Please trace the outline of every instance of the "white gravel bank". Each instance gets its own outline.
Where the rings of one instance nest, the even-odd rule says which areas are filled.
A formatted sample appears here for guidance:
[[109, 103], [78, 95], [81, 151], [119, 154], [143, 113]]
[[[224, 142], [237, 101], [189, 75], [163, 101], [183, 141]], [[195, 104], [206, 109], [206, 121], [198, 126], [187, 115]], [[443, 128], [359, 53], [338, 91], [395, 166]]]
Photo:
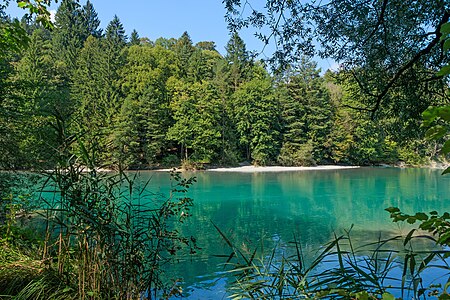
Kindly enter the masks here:
[[244, 173], [267, 172], [274, 172], [297, 171], [320, 170], [331, 170], [346, 169], [350, 169], [359, 168], [359, 166], [344, 166], [326, 165], [321, 166], [309, 167], [294, 167], [272, 166], [264, 166], [260, 167], [256, 166], [246, 166], [226, 168], [220, 168], [208, 169], [208, 171], [219, 172], [240, 172]]

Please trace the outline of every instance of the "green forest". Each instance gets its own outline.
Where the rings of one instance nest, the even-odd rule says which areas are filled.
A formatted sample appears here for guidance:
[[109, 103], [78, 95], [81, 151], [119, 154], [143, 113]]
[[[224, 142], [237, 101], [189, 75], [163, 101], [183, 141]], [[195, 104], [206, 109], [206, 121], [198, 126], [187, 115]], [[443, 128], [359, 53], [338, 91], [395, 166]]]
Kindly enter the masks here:
[[206, 165], [234, 165], [243, 162], [259, 165], [304, 166], [326, 164], [374, 165], [382, 163], [416, 165], [425, 164], [436, 155], [435, 143], [425, 142], [420, 114], [431, 104], [446, 103], [448, 86], [441, 80], [423, 81], [428, 72], [426, 62], [415, 64], [400, 81], [390, 88], [385, 97], [384, 105], [373, 114], [359, 108], [367, 106], [371, 94], [361, 89], [361, 83], [353, 74], [358, 68], [323, 72], [306, 55], [285, 67], [282, 72], [269, 69], [249, 51], [237, 32], [231, 34], [223, 56], [216, 48], [214, 41], [193, 42], [186, 31], [180, 38], [162, 37], [154, 41], [139, 36], [138, 32], [126, 33], [119, 18], [115, 16], [104, 29], [99, 28], [100, 21], [91, 2], [62, 1], [57, 11], [53, 31], [32, 19], [12, 20], [3, 12], [2, 20], [17, 24], [26, 32], [29, 46], [2, 52], [1, 60], [0, 147], [2, 151], [0, 166], [4, 169], [29, 169], [50, 168], [55, 165], [54, 157], [60, 143], [55, 124], [64, 127], [64, 135], [83, 140], [90, 151], [94, 151], [103, 166], [113, 169], [147, 169], [170, 166], [201, 168]]
[[[390, 191], [399, 186], [406, 196], [377, 202], [369, 196], [365, 212], [357, 211], [364, 187], [342, 177], [333, 190], [345, 189], [344, 199], [334, 211], [330, 200], [320, 209], [313, 196], [326, 196], [330, 180], [314, 186], [290, 176], [288, 182], [273, 189], [280, 194], [290, 186], [308, 185], [305, 199], [295, 193], [295, 200], [278, 212], [286, 222], [275, 219], [259, 219], [259, 225], [293, 225], [315, 231], [311, 225], [337, 224], [339, 212], [360, 213], [359, 219], [384, 208], [403, 233], [393, 236], [379, 228], [362, 228], [360, 246], [352, 243], [352, 225], [341, 234], [334, 231], [318, 249], [309, 249], [293, 231], [291, 240], [282, 245], [278, 233], [268, 236], [274, 248], [266, 250], [262, 236], [255, 248], [249, 237], [236, 235], [200, 214], [218, 236], [211, 244], [225, 253], [201, 253], [202, 236], [191, 236], [189, 226], [205, 227], [189, 223], [196, 206], [188, 191], [198, 178], [174, 170], [167, 175], [167, 193], [150, 191], [152, 175], [146, 183], [138, 181], [140, 172], [127, 171], [179, 167], [189, 170], [250, 164], [257, 166], [376, 165], [425, 166], [437, 163], [447, 164], [446, 155], [450, 154], [449, 126], [450, 12], [449, 1], [413, 0], [350, 1], [346, 0], [312, 1], [266, 0], [262, 10], [251, 0], [223, 0], [224, 16], [230, 32], [225, 49], [217, 49], [214, 41], [193, 41], [187, 31], [179, 37], [161, 37], [153, 41], [134, 30], [128, 33], [117, 14], [103, 29], [92, 1], [67, 0], [0, 1], [0, 299], [171, 299], [188, 296], [182, 278], [171, 277], [166, 270], [183, 260], [222, 259], [220, 277], [226, 277], [224, 296], [235, 299], [337, 299], [376, 300], [450, 298], [450, 212], [409, 212], [400, 207], [378, 207], [378, 203], [396, 206], [410, 200], [417, 203], [435, 200], [439, 181], [426, 170], [429, 196], [419, 200], [420, 178], [412, 176], [414, 188], [403, 178], [397, 186], [395, 177], [386, 184], [372, 178], [369, 191]], [[239, 33], [252, 28], [264, 47], [274, 42], [275, 52], [263, 60], [259, 52], [249, 51]], [[243, 214], [241, 228], [248, 225], [245, 221], [259, 217], [231, 198], [229, 214]], [[338, 70], [321, 70], [313, 59], [314, 55], [339, 62]], [[270, 217], [276, 213], [275, 196], [264, 202], [258, 196], [250, 203], [270, 210]], [[7, 15], [7, 6], [17, 6], [28, 12], [20, 20]], [[210, 209], [216, 217], [232, 221], [217, 202]], [[264, 176], [254, 175], [255, 190], [266, 194]], [[57, 1], [59, 6], [52, 21], [49, 7]], [[320, 215], [311, 221], [305, 218], [314, 210]], [[314, 209], [300, 210], [302, 200]], [[284, 213], [299, 210], [292, 219]], [[225, 189], [211, 191], [229, 196]], [[245, 189], [253, 186], [238, 181]]]

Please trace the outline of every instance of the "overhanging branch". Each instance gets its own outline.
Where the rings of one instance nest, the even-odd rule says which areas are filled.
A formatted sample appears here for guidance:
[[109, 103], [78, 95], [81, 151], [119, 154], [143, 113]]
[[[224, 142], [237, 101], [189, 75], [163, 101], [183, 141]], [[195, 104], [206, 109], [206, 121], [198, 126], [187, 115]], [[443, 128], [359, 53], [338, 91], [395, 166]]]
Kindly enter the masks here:
[[389, 81], [382, 91], [376, 97], [376, 101], [375, 105], [371, 110], [371, 116], [373, 120], [375, 114], [379, 109], [384, 98], [392, 87], [403, 74], [407, 70], [411, 68], [416, 63], [425, 55], [430, 53], [434, 47], [440, 43], [440, 39], [441, 35], [440, 30], [443, 24], [447, 23], [449, 21], [450, 13], [445, 11], [443, 16], [438, 25], [435, 32], [435, 36], [433, 40], [428, 44], [428, 46], [419, 51], [414, 57], [400, 68]]

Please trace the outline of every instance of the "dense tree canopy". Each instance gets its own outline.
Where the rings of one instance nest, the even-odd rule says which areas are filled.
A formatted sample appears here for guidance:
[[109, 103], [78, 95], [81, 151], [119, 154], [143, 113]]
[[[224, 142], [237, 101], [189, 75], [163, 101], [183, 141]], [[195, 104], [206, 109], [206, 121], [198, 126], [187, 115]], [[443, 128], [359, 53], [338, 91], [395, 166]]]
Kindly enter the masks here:
[[[374, 114], [382, 108], [398, 100], [395, 95], [398, 89], [413, 90], [418, 85], [425, 89], [429, 81], [439, 80], [435, 75], [438, 70], [449, 61], [448, 54], [444, 53], [440, 30], [443, 24], [449, 21], [450, 13], [450, 5], [448, 1], [421, 0], [417, 1], [392, 0], [372, 1], [351, 1], [343, 0], [319, 1], [299, 1], [267, 0], [264, 7], [260, 9], [256, 1], [226, 0], [227, 16], [230, 28], [236, 31], [244, 27], [253, 26], [257, 29], [257, 34], [264, 44], [276, 43], [276, 50], [271, 59], [276, 67], [285, 67], [298, 61], [302, 56], [316, 54], [323, 58], [331, 58], [339, 63], [341, 69], [347, 71], [359, 86], [359, 90], [369, 96], [366, 103], [361, 103], [357, 108]], [[428, 94], [441, 93], [441, 88], [429, 89]], [[417, 98], [414, 103], [420, 102]]]
[[[444, 7], [438, 2], [430, 7], [430, 15], [413, 18], [415, 10], [411, 6], [400, 5], [394, 10], [395, 1], [384, 1], [371, 4], [361, 3], [362, 12], [354, 4], [336, 0], [320, 6], [290, 2], [268, 1], [268, 15], [256, 14], [249, 20], [230, 19], [231, 28], [237, 29], [247, 24], [272, 24], [273, 18], [281, 16], [278, 26], [271, 29], [280, 43], [274, 58], [285, 58], [286, 68], [280, 73], [266, 71], [265, 64], [251, 56], [237, 31], [232, 32], [223, 55], [217, 51], [213, 41], [193, 42], [187, 31], [178, 38], [162, 38], [152, 41], [133, 31], [129, 40], [119, 17], [115, 15], [104, 30], [100, 28], [97, 14], [90, 0], [83, 4], [73, 0], [63, 0], [57, 12], [55, 29], [51, 32], [35, 21], [14, 21], [3, 15], [3, 26], [19, 26], [29, 42], [26, 49], [2, 53], [0, 60], [0, 146], [3, 154], [0, 163], [2, 168], [52, 167], [54, 155], [61, 148], [59, 136], [80, 140], [105, 165], [114, 168], [150, 168], [164, 165], [195, 164], [234, 164], [245, 161], [256, 164], [307, 165], [329, 163], [370, 164], [403, 161], [417, 165], [425, 155], [434, 156], [434, 144], [425, 142], [420, 127], [420, 114], [430, 103], [445, 102], [447, 86], [442, 80], [430, 80], [429, 72], [448, 59], [433, 42], [436, 35], [432, 32], [441, 22], [427, 22]], [[322, 55], [332, 57], [342, 62], [341, 70], [323, 74], [307, 56], [312, 53], [311, 37], [320, 37]], [[383, 114], [377, 115], [375, 124], [365, 110], [372, 111], [379, 98]], [[240, 1], [227, 1], [230, 18]], [[430, 33], [413, 43], [426, 28]], [[405, 57], [401, 54], [405, 47], [411, 50]], [[397, 40], [405, 36], [405, 46]], [[404, 23], [397, 18], [409, 18]], [[427, 53], [420, 52], [431, 45]], [[445, 12], [438, 17], [445, 19]]]

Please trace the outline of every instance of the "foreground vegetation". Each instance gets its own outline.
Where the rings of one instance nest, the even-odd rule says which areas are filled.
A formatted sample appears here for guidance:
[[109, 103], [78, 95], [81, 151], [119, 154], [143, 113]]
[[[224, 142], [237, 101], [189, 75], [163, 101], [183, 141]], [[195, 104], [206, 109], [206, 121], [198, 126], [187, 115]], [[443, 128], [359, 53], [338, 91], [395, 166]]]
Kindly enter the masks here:
[[[143, 189], [138, 189], [131, 178], [122, 173], [112, 175], [98, 172], [93, 160], [88, 156], [82, 143], [78, 145], [86, 156], [73, 155], [64, 151], [57, 168], [43, 178], [39, 178], [40, 183], [45, 182], [38, 199], [30, 195], [30, 205], [21, 197], [17, 197], [19, 191], [12, 187], [9, 194], [2, 193], [0, 204], [0, 293], [2, 298], [27, 299], [147, 299], [165, 298], [182, 293], [178, 283], [165, 277], [164, 265], [172, 263], [177, 252], [192, 254], [198, 250], [195, 238], [181, 235], [180, 228], [187, 217], [193, 200], [185, 196], [187, 189], [196, 179], [183, 179], [174, 172], [172, 176], [173, 183], [170, 195], [149, 194]], [[76, 164], [80, 161], [89, 166], [89, 173]], [[1, 173], [2, 178], [10, 174]]]
[[397, 236], [386, 238], [379, 237], [378, 241], [364, 242], [352, 240], [351, 230], [342, 235], [337, 235], [319, 250], [314, 259], [308, 260], [299, 240], [295, 238], [287, 245], [279, 245], [268, 254], [258, 247], [251, 249], [240, 247], [227, 238], [219, 229], [231, 250], [227, 264], [230, 269], [228, 273], [236, 279], [230, 286], [230, 298], [235, 299], [374, 299], [425, 299], [436, 296], [440, 299], [448, 299], [448, 277], [450, 273], [450, 267], [448, 263], [449, 251], [436, 247], [436, 241], [429, 235], [413, 235], [413, 231], [405, 237]]

